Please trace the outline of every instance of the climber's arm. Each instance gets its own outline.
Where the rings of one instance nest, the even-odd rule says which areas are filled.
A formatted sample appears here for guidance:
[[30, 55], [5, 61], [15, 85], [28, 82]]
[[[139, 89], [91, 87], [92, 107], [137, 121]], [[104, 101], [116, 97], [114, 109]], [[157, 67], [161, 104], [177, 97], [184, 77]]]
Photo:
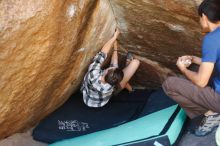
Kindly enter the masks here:
[[102, 52], [106, 54], [107, 55], [112, 47], [113, 44], [116, 40], [119, 35], [120, 31], [119, 33], [119, 29], [116, 29], [116, 30], [113, 37], [104, 45], [101, 51]]
[[118, 49], [117, 42], [116, 40], [114, 43], [114, 49], [113, 54], [111, 60], [111, 66], [116, 67], [118, 67], [118, 51], [117, 53]]

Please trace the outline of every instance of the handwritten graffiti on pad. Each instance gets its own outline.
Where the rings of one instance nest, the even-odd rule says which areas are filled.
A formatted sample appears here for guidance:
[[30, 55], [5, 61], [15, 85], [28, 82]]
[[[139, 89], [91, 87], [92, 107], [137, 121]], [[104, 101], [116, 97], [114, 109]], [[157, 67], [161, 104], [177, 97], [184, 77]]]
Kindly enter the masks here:
[[58, 120], [58, 128], [59, 130], [72, 131], [86, 131], [89, 127], [88, 123], [80, 122], [76, 120], [62, 121]]

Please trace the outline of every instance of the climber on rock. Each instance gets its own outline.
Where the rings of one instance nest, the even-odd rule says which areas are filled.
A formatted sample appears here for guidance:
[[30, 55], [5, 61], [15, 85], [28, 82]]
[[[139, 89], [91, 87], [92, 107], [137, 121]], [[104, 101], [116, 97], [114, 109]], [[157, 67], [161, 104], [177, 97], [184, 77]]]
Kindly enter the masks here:
[[[194, 56], [183, 56], [178, 58], [176, 65], [180, 70], [188, 79], [177, 77], [170, 77], [164, 82], [162, 86], [167, 95], [168, 95], [182, 107], [190, 118], [194, 118], [200, 115], [203, 115], [203, 119], [200, 124], [195, 130], [195, 135], [200, 136], [204, 136], [212, 132], [215, 127], [219, 125], [220, 121], [220, 58], [220, 0], [204, 0], [199, 7], [198, 11], [200, 18], [200, 22], [203, 30], [208, 30], [208, 34], [204, 37], [202, 47], [202, 58]], [[188, 67], [192, 63], [199, 64], [199, 70], [196, 72], [189, 70]]]
[[[85, 76], [81, 87], [81, 91], [83, 94], [83, 100], [86, 105], [90, 107], [101, 107], [107, 104], [109, 100], [112, 96], [114, 91], [117, 90], [116, 92], [121, 90], [122, 89], [126, 88], [127, 90], [131, 92], [133, 90], [129, 83], [128, 83], [131, 78], [139, 67], [140, 61], [136, 59], [134, 59], [132, 54], [128, 52], [127, 57], [126, 66], [123, 70], [118, 68], [118, 51], [117, 42], [116, 40], [120, 34], [119, 29], [116, 29], [116, 30], [113, 37], [107, 42], [99, 53], [94, 57], [93, 61], [90, 65], [88, 71]], [[106, 59], [107, 55], [110, 51], [113, 45], [114, 43], [114, 49], [111, 61], [110, 67], [104, 70], [101, 67], [103, 63]]]

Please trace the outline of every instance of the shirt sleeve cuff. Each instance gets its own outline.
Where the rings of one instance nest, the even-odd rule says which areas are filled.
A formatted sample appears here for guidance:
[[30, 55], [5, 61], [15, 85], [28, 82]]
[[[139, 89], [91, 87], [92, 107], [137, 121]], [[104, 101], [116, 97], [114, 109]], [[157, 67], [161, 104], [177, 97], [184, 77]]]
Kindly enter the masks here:
[[202, 57], [202, 62], [210, 62], [215, 63], [217, 61], [214, 59], [203, 59]]
[[105, 54], [105, 53], [100, 51], [99, 54], [100, 55], [105, 59], [107, 58], [107, 54]]

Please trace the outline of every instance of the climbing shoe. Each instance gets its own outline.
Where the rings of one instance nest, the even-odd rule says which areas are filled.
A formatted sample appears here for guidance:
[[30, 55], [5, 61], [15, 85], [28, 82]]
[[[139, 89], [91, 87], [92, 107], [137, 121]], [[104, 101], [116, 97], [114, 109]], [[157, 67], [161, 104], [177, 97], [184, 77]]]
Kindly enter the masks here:
[[130, 52], [128, 52], [126, 56], [126, 61], [128, 65], [134, 58], [133, 54]]

